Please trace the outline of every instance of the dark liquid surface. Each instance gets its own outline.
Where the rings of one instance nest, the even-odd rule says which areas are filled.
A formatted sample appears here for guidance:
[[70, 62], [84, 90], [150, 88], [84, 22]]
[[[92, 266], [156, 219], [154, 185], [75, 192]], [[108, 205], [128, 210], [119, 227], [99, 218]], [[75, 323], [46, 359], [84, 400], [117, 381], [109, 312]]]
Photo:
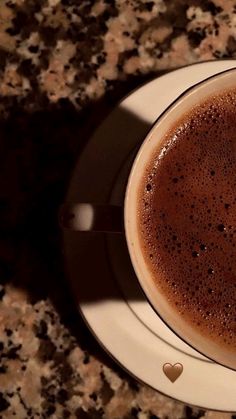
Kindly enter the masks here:
[[171, 303], [186, 320], [202, 333], [210, 336], [221, 344], [236, 348], [236, 144], [236, 90], [210, 99], [194, 109], [180, 120], [166, 137], [160, 148], [154, 153], [149, 165], [146, 169], [140, 189], [139, 212], [140, 237], [146, 262], [156, 283]]

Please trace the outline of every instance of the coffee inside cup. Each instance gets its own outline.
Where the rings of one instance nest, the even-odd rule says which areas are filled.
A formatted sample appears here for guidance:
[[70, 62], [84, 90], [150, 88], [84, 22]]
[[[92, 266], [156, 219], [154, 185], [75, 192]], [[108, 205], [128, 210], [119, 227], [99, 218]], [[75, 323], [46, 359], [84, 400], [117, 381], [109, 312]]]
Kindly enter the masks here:
[[146, 166], [139, 186], [138, 201], [138, 233], [143, 255], [151, 277], [156, 286], [176, 312], [196, 330], [221, 346], [235, 348], [236, 344], [236, 176], [236, 88], [211, 97], [194, 107], [173, 125], [152, 154]]

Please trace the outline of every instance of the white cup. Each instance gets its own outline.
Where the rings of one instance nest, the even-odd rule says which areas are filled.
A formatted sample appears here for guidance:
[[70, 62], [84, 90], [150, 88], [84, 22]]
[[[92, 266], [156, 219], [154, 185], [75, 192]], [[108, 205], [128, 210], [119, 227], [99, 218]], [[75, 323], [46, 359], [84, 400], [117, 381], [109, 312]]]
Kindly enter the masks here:
[[122, 232], [122, 217], [118, 216], [123, 214], [124, 231], [132, 264], [140, 284], [147, 298], [156, 312], [173, 331], [182, 339], [207, 357], [223, 365], [236, 370], [236, 348], [223, 346], [207, 336], [202, 334], [183, 318], [179, 314], [175, 306], [170, 303], [154, 281], [143, 252], [140, 240], [138, 215], [139, 187], [142, 181], [145, 168], [151, 160], [154, 152], [162, 147], [166, 134], [182, 116], [189, 112], [194, 106], [200, 104], [210, 97], [236, 87], [236, 69], [230, 69], [209, 78], [188, 89], [170, 105], [155, 123], [142, 144], [136, 156], [130, 173], [126, 190], [124, 206], [121, 210], [116, 207], [81, 203], [62, 206], [60, 213], [60, 221], [63, 228], [70, 228], [77, 231], [95, 231]]

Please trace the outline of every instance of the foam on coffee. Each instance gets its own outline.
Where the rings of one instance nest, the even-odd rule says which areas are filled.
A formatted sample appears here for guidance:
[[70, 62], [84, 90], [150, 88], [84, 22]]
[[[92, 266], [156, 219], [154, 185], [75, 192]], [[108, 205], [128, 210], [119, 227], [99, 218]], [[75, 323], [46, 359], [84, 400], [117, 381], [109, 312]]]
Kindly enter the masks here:
[[175, 309], [189, 322], [202, 333], [224, 345], [236, 347], [236, 177], [236, 89], [211, 98], [193, 109], [174, 125], [162, 141], [162, 145], [154, 153], [145, 171], [139, 190], [139, 235], [145, 259], [153, 279]]

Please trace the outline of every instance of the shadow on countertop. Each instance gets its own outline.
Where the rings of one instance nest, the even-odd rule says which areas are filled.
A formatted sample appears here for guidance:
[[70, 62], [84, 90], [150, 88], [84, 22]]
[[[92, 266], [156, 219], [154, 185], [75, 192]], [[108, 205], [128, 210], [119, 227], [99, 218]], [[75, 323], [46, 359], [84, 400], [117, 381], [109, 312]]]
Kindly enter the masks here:
[[[87, 104], [83, 110], [77, 111], [67, 99], [60, 100], [58, 104], [54, 105], [46, 103], [41, 109], [34, 112], [24, 111], [24, 106], [11, 98], [2, 98], [2, 102], [9, 108], [8, 116], [0, 120], [0, 284], [12, 283], [16, 286], [28, 290], [32, 304], [41, 299], [47, 298], [51, 300], [59, 314], [62, 322], [78, 340], [81, 346], [94, 352], [103, 352], [93, 348], [98, 348], [79, 315], [71, 294], [70, 288], [64, 274], [61, 246], [61, 234], [59, 229], [57, 216], [59, 205], [63, 202], [71, 175], [76, 162], [81, 151], [94, 130], [122, 97], [141, 84], [151, 79], [151, 75], [143, 77], [135, 77], [127, 82], [119, 82], [103, 99], [91, 104]], [[32, 104], [42, 98], [32, 97]], [[106, 358], [105, 354], [100, 355]]]

